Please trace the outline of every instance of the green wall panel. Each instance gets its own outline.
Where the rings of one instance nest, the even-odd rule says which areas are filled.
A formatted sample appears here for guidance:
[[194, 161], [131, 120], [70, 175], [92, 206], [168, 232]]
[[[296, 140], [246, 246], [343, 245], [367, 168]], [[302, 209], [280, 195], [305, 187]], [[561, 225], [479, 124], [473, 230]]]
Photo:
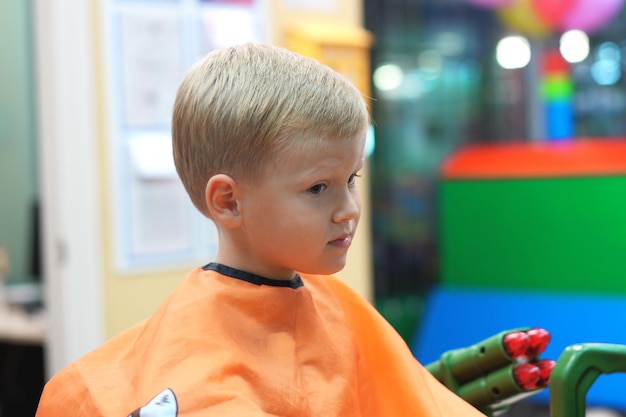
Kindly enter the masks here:
[[580, 178], [523, 179], [515, 180], [449, 180], [441, 183], [440, 196], [440, 228], [441, 282], [447, 285], [462, 286], [559, 290], [582, 292], [626, 293], [626, 177], [586, 177]]
[[36, 118], [34, 94], [32, 22], [31, 21], [32, 7], [31, 0], [0, 1], [0, 245], [6, 248], [10, 257], [11, 271], [7, 278], [8, 283], [30, 281], [35, 279], [32, 273], [33, 251], [33, 206], [38, 199], [36, 125]]

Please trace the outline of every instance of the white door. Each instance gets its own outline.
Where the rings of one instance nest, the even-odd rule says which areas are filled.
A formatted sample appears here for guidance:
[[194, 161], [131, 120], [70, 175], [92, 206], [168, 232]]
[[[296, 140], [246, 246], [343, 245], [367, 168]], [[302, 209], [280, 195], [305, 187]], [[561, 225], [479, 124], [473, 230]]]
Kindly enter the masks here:
[[97, 120], [96, 55], [94, 23], [97, 19], [96, 1], [74, 0], [34, 0], [35, 75], [37, 80], [38, 126], [42, 199], [44, 268], [43, 277], [48, 328], [46, 346], [47, 375], [51, 376], [61, 368], [99, 344], [103, 341], [102, 286], [102, 240], [100, 194], [100, 171], [98, 153], [99, 133]]

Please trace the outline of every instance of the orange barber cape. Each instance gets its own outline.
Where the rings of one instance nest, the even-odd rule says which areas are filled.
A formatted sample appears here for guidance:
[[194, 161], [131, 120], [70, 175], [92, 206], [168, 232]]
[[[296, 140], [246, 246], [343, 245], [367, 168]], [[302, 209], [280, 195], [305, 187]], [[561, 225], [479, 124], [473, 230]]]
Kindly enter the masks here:
[[44, 387], [36, 417], [100, 416], [105, 417], [149, 416], [174, 417], [226, 416], [247, 417], [273, 416], [452, 417], [477, 417], [483, 415], [444, 387], [415, 360], [405, 342], [369, 303], [336, 278], [329, 276], [302, 275], [290, 281], [273, 281], [215, 263], [192, 271], [151, 317], [102, 345], [59, 372]]

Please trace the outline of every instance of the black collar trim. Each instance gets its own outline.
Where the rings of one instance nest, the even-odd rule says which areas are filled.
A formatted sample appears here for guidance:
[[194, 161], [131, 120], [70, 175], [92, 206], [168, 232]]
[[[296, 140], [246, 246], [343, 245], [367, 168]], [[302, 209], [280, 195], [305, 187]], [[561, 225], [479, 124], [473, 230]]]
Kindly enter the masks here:
[[202, 267], [203, 270], [213, 270], [223, 275], [238, 279], [257, 285], [266, 285], [280, 287], [288, 287], [294, 289], [296, 289], [303, 286], [304, 284], [301, 278], [298, 274], [293, 278], [289, 280], [283, 280], [271, 279], [226, 266], [222, 264], [212, 262]]

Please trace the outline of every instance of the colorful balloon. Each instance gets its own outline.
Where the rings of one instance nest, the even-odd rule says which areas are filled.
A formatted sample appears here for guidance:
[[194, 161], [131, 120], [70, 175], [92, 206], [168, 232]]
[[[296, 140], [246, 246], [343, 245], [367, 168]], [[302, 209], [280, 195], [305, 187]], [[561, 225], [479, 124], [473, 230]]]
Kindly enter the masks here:
[[476, 6], [493, 8], [503, 24], [511, 29], [533, 37], [543, 37], [555, 30], [565, 31], [575, 29], [590, 33], [601, 29], [606, 25], [620, 12], [626, 0], [465, 0]]
[[562, 21], [564, 17], [573, 7], [577, 0], [531, 0], [531, 6], [538, 17], [547, 25], [552, 28], [557, 28]]
[[514, 2], [506, 6], [497, 9], [496, 12], [501, 22], [510, 29], [532, 37], [546, 37], [552, 29], [536, 15], [531, 3], [532, 0], [515, 0]]
[[483, 7], [494, 8], [504, 6], [512, 3], [515, 0], [466, 0], [467, 2], [472, 4], [476, 6]]
[[583, 31], [589, 33], [599, 30], [604, 26], [613, 18], [617, 15], [623, 6], [625, 0], [576, 0], [569, 11], [563, 17], [560, 24], [558, 25], [561, 30], [567, 30], [578, 29]]

